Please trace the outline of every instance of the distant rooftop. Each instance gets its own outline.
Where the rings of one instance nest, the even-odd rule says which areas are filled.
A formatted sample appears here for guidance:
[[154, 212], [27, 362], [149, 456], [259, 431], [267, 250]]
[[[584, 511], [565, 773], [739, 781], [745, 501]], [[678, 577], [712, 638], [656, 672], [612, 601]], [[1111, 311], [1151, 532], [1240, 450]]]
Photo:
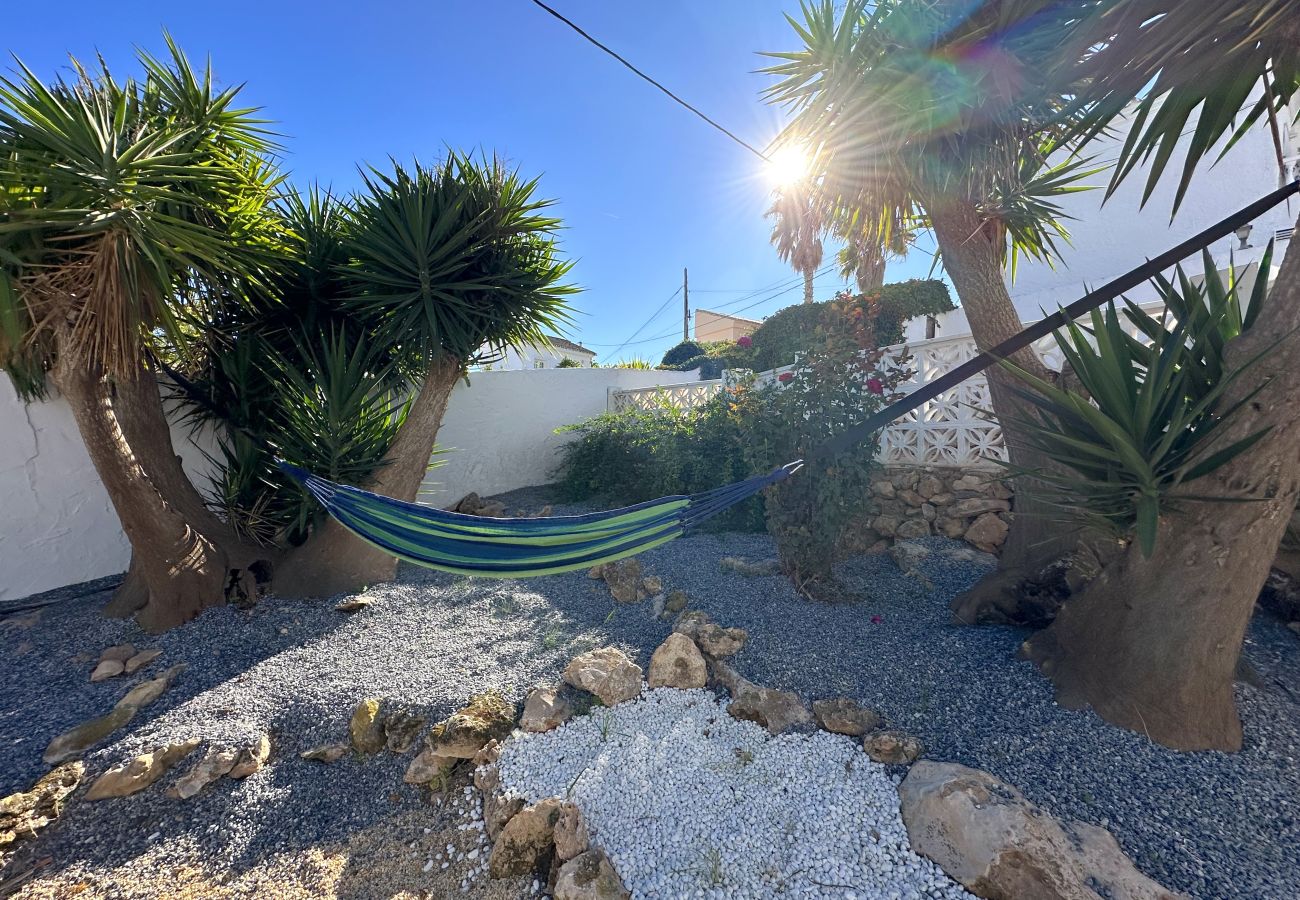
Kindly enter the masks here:
[[585, 347], [580, 344], [558, 336], [549, 335], [545, 338], [555, 349], [575, 351], [595, 355], [595, 351]]

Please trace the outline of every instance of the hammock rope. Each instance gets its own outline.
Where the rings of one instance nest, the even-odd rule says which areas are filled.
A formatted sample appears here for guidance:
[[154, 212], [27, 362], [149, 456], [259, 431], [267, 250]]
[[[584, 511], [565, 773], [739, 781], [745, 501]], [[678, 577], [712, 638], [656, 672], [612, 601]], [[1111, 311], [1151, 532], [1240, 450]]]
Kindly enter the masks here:
[[[425, 567], [461, 575], [512, 578], [559, 574], [633, 556], [677, 538], [716, 515], [794, 474], [804, 463], [800, 459], [749, 479], [692, 495], [675, 495], [605, 512], [542, 518], [492, 518], [472, 516], [401, 501], [324, 479], [280, 459], [274, 447], [234, 423], [182, 375], [155, 358], [157, 363], [190, 397], [267, 450], [282, 471], [308, 491], [333, 518], [359, 538], [398, 558]], [[809, 458], [831, 457], [868, 438], [886, 425], [1031, 344], [1229, 234], [1300, 191], [1300, 181], [1292, 182], [1252, 203], [1210, 227], [956, 367], [812, 450]]]

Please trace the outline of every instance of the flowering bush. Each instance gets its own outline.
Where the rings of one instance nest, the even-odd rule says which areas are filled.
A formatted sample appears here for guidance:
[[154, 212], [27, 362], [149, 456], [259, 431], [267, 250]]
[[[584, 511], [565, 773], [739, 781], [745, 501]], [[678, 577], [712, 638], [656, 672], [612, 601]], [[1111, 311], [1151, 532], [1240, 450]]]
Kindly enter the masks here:
[[744, 349], [748, 349], [752, 347], [753, 342], [751, 337], [747, 335], [743, 335], [736, 340], [737, 346]]

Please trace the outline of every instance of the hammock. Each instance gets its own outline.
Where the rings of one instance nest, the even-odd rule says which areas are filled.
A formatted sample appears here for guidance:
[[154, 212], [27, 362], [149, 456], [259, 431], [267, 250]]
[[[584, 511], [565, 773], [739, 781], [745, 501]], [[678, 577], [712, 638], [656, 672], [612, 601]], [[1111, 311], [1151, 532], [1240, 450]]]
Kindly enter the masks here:
[[[383, 551], [417, 565], [462, 575], [512, 578], [563, 573], [629, 557], [671, 541], [715, 515], [795, 473], [804, 463], [800, 460], [755, 477], [698, 494], [673, 496], [606, 512], [585, 515], [542, 518], [484, 518], [444, 511], [401, 501], [324, 479], [278, 459], [278, 467], [302, 485], [343, 527]], [[1300, 190], [1300, 182], [1291, 182], [1157, 257], [1104, 285], [880, 410], [813, 450], [809, 458], [830, 457], [866, 439], [889, 423], [1102, 304], [1117, 297], [1262, 214]], [[183, 377], [159, 361], [160, 365], [195, 402], [212, 409], [212, 404]]]
[[797, 461], [757, 477], [696, 494], [671, 496], [605, 512], [584, 515], [537, 518], [501, 518], [466, 515], [397, 500], [324, 479], [283, 461], [278, 467], [304, 487], [340, 524], [368, 543], [409, 563], [466, 576], [517, 578], [565, 573], [635, 555], [674, 539], [713, 516], [793, 474], [803, 464]]

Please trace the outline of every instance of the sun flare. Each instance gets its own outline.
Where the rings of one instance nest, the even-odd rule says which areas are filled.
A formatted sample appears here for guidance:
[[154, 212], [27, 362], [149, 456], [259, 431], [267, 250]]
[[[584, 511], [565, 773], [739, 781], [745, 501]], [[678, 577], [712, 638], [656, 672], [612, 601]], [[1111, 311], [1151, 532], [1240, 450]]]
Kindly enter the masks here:
[[774, 188], [780, 189], [797, 183], [808, 177], [811, 171], [811, 159], [806, 150], [793, 144], [786, 144], [773, 151], [768, 158], [767, 169], [768, 178]]

